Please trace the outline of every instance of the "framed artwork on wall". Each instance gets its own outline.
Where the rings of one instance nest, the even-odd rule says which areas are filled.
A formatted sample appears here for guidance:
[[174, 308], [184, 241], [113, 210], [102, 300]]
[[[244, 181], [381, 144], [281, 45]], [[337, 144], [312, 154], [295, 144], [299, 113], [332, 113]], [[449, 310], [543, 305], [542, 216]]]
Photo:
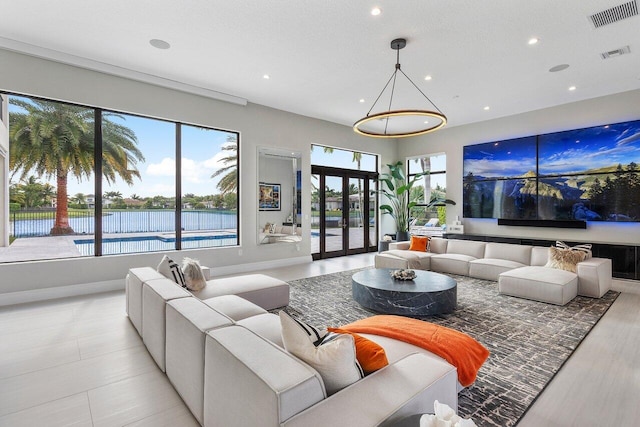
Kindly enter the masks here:
[[280, 198], [281, 192], [281, 184], [265, 183], [259, 183], [259, 211], [281, 211], [281, 202]]

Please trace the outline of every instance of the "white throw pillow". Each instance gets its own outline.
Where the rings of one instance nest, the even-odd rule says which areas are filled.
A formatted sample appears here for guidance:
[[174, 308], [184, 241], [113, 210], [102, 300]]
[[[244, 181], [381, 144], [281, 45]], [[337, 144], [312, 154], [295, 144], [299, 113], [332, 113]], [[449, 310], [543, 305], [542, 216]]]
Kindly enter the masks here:
[[328, 395], [332, 394], [364, 377], [363, 372], [356, 358], [356, 351], [353, 337], [349, 334], [333, 334], [319, 345], [315, 346], [308, 331], [310, 327], [292, 318], [286, 312], [280, 311], [280, 317], [283, 343], [286, 350], [316, 369], [322, 378]]
[[185, 257], [182, 263], [182, 270], [184, 277], [186, 288], [192, 291], [199, 291], [203, 289], [206, 285], [206, 281], [200, 265], [198, 260], [193, 259]]
[[166, 255], [164, 255], [161, 261], [157, 267], [157, 271], [167, 278], [172, 280], [182, 287], [186, 287], [185, 279], [181, 269], [179, 265]]
[[275, 224], [270, 224], [269, 233], [270, 234], [275, 234], [276, 232], [276, 227], [278, 226], [274, 223]]

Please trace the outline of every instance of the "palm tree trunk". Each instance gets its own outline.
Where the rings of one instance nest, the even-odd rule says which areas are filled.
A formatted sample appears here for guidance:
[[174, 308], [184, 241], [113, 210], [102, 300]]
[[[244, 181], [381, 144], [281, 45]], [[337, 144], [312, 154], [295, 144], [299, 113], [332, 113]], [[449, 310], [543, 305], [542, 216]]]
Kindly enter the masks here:
[[64, 235], [73, 234], [74, 230], [69, 225], [68, 205], [67, 182], [67, 176], [68, 172], [62, 168], [58, 168], [56, 177], [57, 181], [57, 190], [56, 201], [57, 199], [56, 213], [54, 226], [51, 230], [50, 235]]

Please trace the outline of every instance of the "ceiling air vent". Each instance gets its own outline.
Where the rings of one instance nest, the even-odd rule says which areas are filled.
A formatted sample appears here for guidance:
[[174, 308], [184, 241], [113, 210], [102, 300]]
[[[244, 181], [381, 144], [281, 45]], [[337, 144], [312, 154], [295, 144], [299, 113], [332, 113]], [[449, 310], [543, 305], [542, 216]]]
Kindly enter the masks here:
[[590, 20], [596, 29], [622, 20], [628, 18], [638, 15], [638, 7], [637, 0], [633, 0], [605, 10], [589, 16]]
[[617, 49], [601, 53], [600, 56], [601, 54], [602, 59], [607, 59], [630, 53], [630, 48], [627, 44], [627, 46]]

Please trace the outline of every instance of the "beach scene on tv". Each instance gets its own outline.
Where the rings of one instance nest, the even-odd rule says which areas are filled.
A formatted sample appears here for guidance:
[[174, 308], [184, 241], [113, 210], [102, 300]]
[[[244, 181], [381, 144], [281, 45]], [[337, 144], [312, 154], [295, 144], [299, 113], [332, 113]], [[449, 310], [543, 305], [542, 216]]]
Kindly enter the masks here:
[[466, 218], [485, 218], [640, 222], [640, 120], [515, 139], [478, 144], [464, 147], [463, 213]]

